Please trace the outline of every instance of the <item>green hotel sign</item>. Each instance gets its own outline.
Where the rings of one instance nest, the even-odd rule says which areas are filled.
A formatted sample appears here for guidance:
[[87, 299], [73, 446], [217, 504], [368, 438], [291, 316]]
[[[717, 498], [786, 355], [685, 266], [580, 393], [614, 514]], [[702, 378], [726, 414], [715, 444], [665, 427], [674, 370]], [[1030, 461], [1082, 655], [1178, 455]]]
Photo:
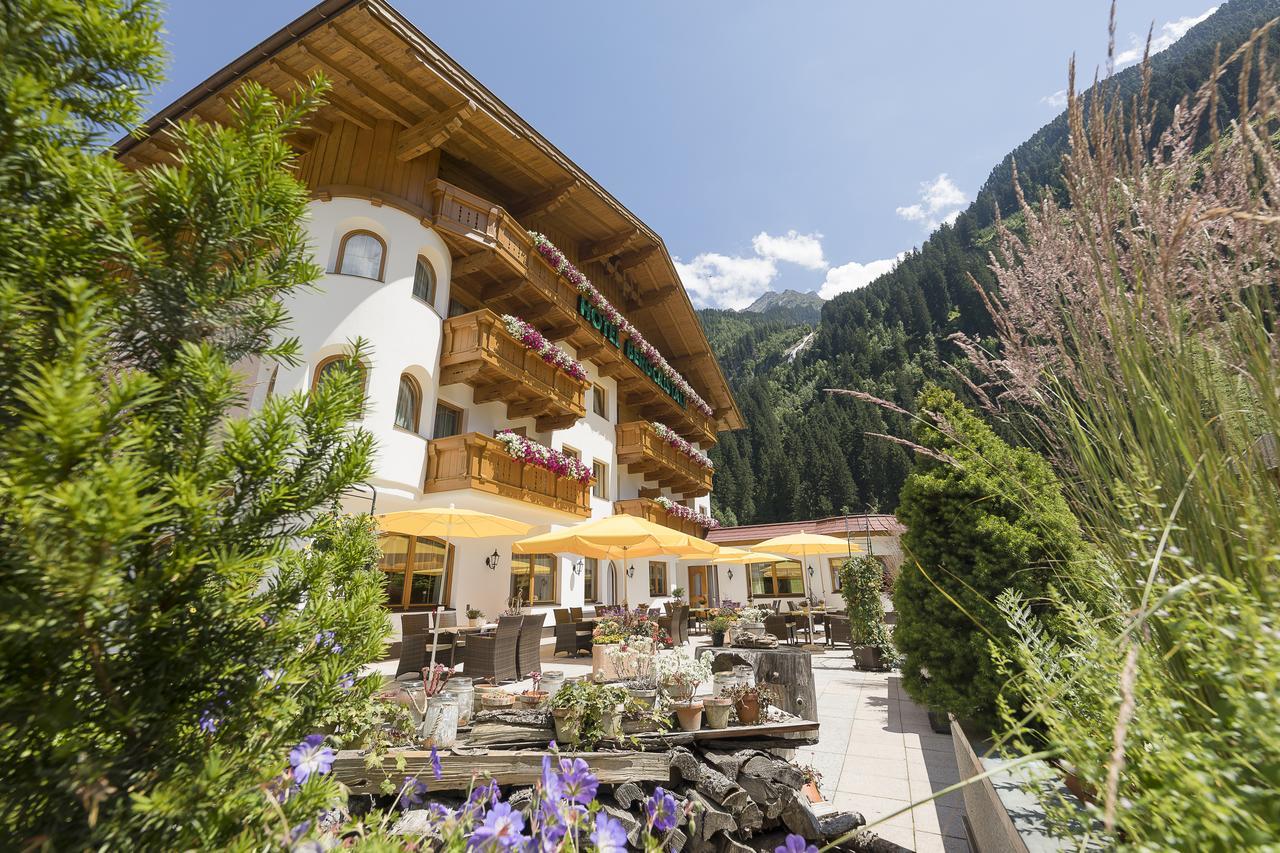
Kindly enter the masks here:
[[612, 347], [621, 349], [625, 357], [632, 362], [661, 389], [682, 407], [686, 405], [685, 396], [682, 390], [675, 385], [661, 368], [651, 362], [638, 346], [629, 338], [620, 343], [620, 332], [616, 325], [608, 321], [605, 315], [584, 295], [579, 294], [578, 308], [580, 315], [590, 323]]

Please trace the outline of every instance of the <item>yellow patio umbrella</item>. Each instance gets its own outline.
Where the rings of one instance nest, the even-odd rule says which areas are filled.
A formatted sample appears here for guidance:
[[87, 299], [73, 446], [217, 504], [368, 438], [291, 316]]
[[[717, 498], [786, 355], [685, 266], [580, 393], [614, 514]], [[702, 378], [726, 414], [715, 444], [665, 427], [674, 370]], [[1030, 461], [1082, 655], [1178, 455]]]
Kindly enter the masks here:
[[[786, 534], [765, 540], [751, 547], [752, 552], [777, 554], [793, 557], [800, 556], [802, 581], [806, 586], [806, 598], [810, 593], [811, 586], [805, 581], [807, 575], [806, 566], [808, 554], [816, 556], [837, 553], [850, 553], [861, 552], [860, 548], [848, 540], [817, 534], [808, 533], [802, 530], [798, 533]], [[813, 630], [812, 608], [809, 608], [808, 616], [810, 645], [812, 646]], [[825, 582], [823, 582], [823, 591], [825, 597]]]
[[[483, 512], [456, 507], [452, 503], [447, 507], [430, 507], [382, 514], [374, 518], [381, 532], [440, 538], [445, 541], [445, 560], [447, 561], [452, 538], [482, 538], [525, 535], [532, 528], [529, 524]], [[439, 630], [436, 610], [432, 610], [431, 620], [433, 640], [430, 667], [434, 669]]]
[[717, 565], [742, 565], [746, 566], [762, 563], [783, 561], [788, 558], [774, 554], [759, 553], [731, 547], [721, 547], [720, 553], [708, 562]]
[[588, 557], [621, 552], [625, 571], [630, 558], [670, 554], [682, 559], [714, 555], [720, 549], [712, 543], [635, 516], [615, 515], [587, 521], [571, 527], [519, 540], [513, 544], [513, 552], [522, 554], [555, 552], [581, 554]]

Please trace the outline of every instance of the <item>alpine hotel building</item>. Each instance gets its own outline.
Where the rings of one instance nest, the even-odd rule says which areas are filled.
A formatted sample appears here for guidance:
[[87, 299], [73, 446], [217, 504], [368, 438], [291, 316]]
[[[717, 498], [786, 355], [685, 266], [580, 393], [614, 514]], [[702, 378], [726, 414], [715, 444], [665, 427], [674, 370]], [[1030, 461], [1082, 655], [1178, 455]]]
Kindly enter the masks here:
[[[357, 337], [370, 341], [363, 426], [377, 438], [376, 472], [367, 494], [351, 495], [347, 510], [383, 512], [453, 504], [524, 521], [537, 533], [616, 513], [634, 514], [702, 537], [706, 534], [713, 474], [705, 455], [720, 431], [742, 428], [741, 417], [662, 239], [383, 0], [328, 0], [259, 44], [150, 120], [141, 136], [118, 144], [119, 158], [134, 168], [170, 161], [176, 149], [163, 130], [173, 119], [227, 120], [236, 87], [253, 79], [282, 96], [318, 72], [334, 84], [326, 104], [296, 138], [297, 173], [311, 191], [309, 230], [317, 261], [326, 271], [315, 289], [296, 292], [287, 306], [307, 361], [296, 368], [266, 362], [244, 365], [255, 408], [270, 395], [309, 390]], [[383, 541], [388, 604], [396, 611], [440, 604], [461, 610], [469, 605], [495, 617], [515, 597], [534, 609], [659, 600], [681, 585], [696, 597], [748, 598], [744, 572], [731, 584], [711, 568], [663, 558], [635, 561], [630, 577], [623, 565], [565, 555], [512, 555], [510, 539], [456, 540], [448, 553], [439, 539], [390, 536]]]

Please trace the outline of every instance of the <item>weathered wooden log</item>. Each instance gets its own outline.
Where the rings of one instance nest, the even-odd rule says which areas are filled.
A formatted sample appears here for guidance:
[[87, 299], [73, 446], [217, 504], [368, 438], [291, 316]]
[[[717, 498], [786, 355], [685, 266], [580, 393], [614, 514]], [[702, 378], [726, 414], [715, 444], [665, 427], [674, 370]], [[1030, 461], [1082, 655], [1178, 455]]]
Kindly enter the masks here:
[[859, 853], [913, 853], [910, 849], [904, 847], [880, 837], [870, 830], [861, 830], [844, 846]]
[[793, 791], [774, 784], [768, 780], [746, 775], [740, 775], [738, 783], [760, 807], [766, 818], [775, 818], [779, 816], [785, 803], [784, 798]]
[[739, 776], [746, 775], [769, 780], [778, 785], [792, 789], [798, 789], [803, 783], [803, 773], [797, 768], [788, 762], [763, 753], [758, 753], [742, 765]]
[[755, 853], [754, 849], [742, 843], [727, 833], [722, 832], [715, 837], [715, 848], [718, 853]]
[[602, 807], [603, 811], [620, 822], [627, 833], [629, 843], [633, 846], [638, 846], [640, 842], [640, 833], [642, 825], [639, 819], [628, 810], [609, 805], [604, 803]]
[[818, 818], [813, 812], [807, 798], [795, 790], [791, 790], [783, 799], [783, 804], [780, 816], [784, 824], [790, 832], [803, 836], [807, 841], [815, 841], [821, 838], [821, 829]]
[[626, 782], [615, 787], [613, 793], [613, 797], [618, 806], [623, 809], [632, 809], [637, 802], [643, 801], [646, 795], [642, 788], [633, 782]]
[[738, 821], [740, 833], [748, 836], [760, 831], [764, 824], [764, 815], [759, 806], [754, 801], [749, 801], [743, 809], [738, 814]]
[[[439, 753], [442, 778], [436, 779], [431, 768], [431, 752], [419, 750], [391, 752], [381, 757], [380, 763], [372, 767], [366, 766], [366, 754], [360, 751], [346, 750], [338, 752], [332, 768], [333, 777], [356, 793], [377, 793], [383, 780], [389, 778], [400, 780], [411, 775], [426, 784], [429, 791], [469, 789], [474, 778], [492, 778], [502, 786], [535, 784], [541, 777], [543, 751], [531, 750], [494, 751], [484, 755], [456, 755], [446, 752]], [[602, 785], [632, 781], [648, 781], [668, 784], [670, 780], [670, 759], [666, 753], [627, 752], [597, 753], [577, 753], [576, 756], [585, 759]], [[403, 767], [398, 767], [399, 760], [403, 760]]]
[[670, 765], [681, 780], [693, 784], [698, 782], [703, 773], [705, 765], [687, 749], [677, 748], [670, 752]]
[[475, 723], [469, 732], [459, 738], [459, 744], [466, 746], [504, 747], [511, 748], [529, 746], [546, 746], [554, 737], [554, 728], [511, 723], [495, 719], [490, 721]]
[[719, 831], [733, 831], [738, 829], [738, 823], [734, 816], [728, 812], [721, 809], [709, 799], [694, 791], [690, 793], [689, 799], [696, 804], [695, 821], [696, 830], [691, 837], [701, 841], [708, 841], [713, 834]]
[[703, 645], [697, 649], [696, 655], [713, 655], [712, 668], [714, 672], [731, 670], [734, 665], [745, 664], [754, 667], [756, 685], [770, 687], [777, 706], [787, 712], [807, 720], [816, 720], [817, 709], [815, 684], [812, 672], [811, 656], [807, 651], [790, 647], [779, 647], [775, 649], [718, 648]]
[[864, 825], [866, 821], [862, 814], [855, 812], [849, 812], [838, 809], [830, 802], [811, 803], [811, 808], [819, 823], [819, 831], [822, 838], [827, 839], [833, 839], [843, 836]]

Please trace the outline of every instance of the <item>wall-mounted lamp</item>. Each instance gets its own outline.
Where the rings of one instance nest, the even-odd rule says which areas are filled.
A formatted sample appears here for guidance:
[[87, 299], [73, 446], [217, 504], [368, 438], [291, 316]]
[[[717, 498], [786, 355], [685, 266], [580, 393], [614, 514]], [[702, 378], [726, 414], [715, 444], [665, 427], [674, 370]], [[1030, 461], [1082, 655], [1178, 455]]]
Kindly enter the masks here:
[[731, 567], [727, 569], [727, 576], [728, 580], [732, 581], [733, 577], [733, 570]]
[[484, 563], [490, 571], [495, 571], [498, 566], [500, 558], [499, 552], [496, 549], [492, 554], [485, 558]]
[[573, 563], [571, 567], [572, 573], [576, 576], [581, 576], [584, 570], [585, 564], [584, 560], [580, 559]]
[[635, 573], [635, 565], [629, 565], [626, 570], [626, 574], [628, 578], [633, 578]]
[[815, 569], [813, 565], [808, 565], [808, 573], [811, 579], [815, 574]]

